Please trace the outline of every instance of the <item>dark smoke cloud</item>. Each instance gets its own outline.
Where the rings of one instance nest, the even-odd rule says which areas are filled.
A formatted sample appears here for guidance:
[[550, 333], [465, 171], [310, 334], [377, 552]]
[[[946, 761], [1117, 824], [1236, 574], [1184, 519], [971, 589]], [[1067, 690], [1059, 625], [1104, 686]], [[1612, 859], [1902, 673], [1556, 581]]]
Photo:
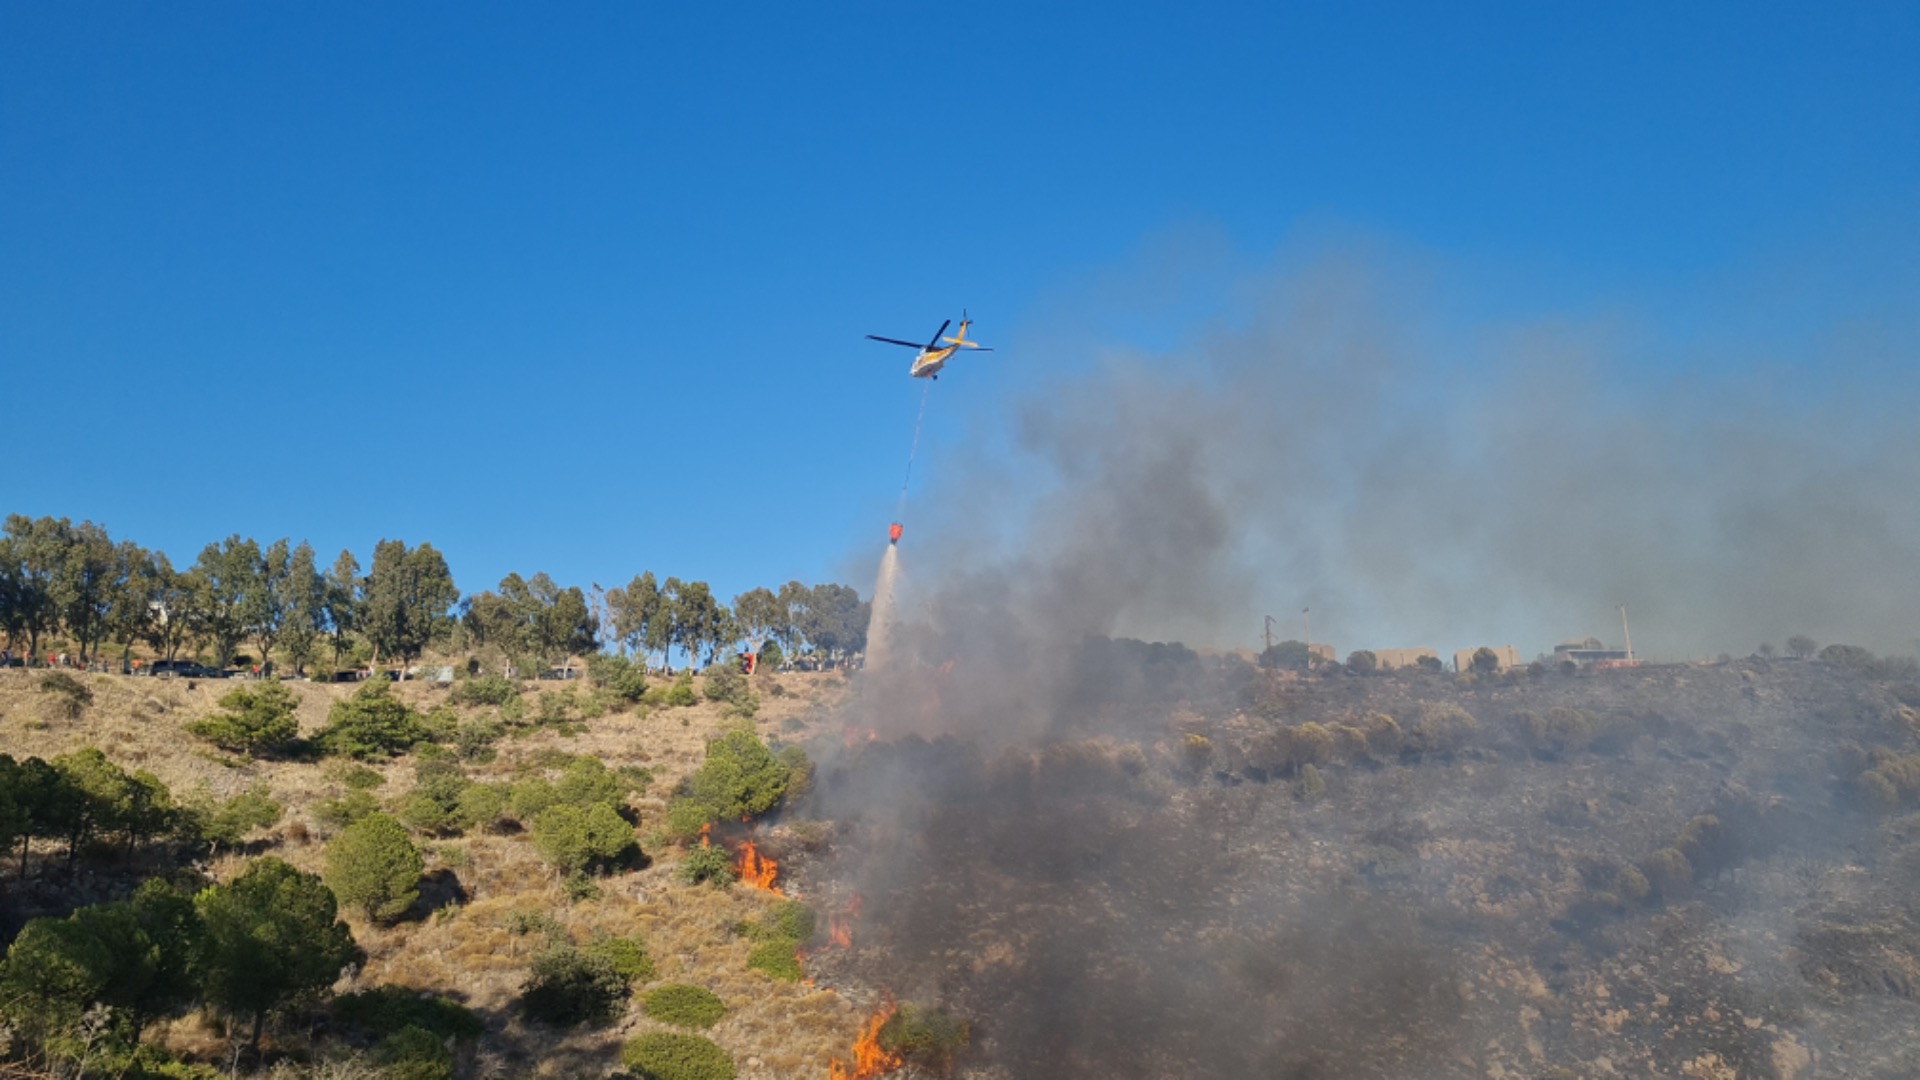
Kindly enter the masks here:
[[[1288, 810], [1285, 783], [1219, 788], [1170, 780], [1181, 712], [1191, 706], [1217, 722], [1245, 704], [1226, 664], [1209, 685], [1176, 685], [1180, 649], [1101, 644], [1108, 637], [1251, 647], [1270, 612], [1291, 637], [1302, 605], [1340, 648], [1516, 644], [1528, 656], [1568, 637], [1616, 636], [1615, 604], [1632, 604], [1638, 649], [1672, 658], [1753, 647], [1797, 632], [1906, 652], [1914, 634], [1909, 602], [1920, 566], [1920, 442], [1890, 399], [1912, 400], [1905, 381], [1863, 387], [1826, 374], [1818, 400], [1770, 398], [1743, 372], [1689, 376], [1655, 370], [1646, 338], [1549, 318], [1464, 328], [1435, 314], [1430, 292], [1391, 257], [1321, 259], [1237, 284], [1206, 331], [1168, 349], [1059, 355], [1064, 370], [999, 407], [940, 473], [964, 478], [921, 495], [922, 524], [899, 551], [906, 574], [885, 664], [870, 665], [844, 717], [854, 748], [824, 747], [813, 812], [846, 825], [831, 854], [813, 867], [827, 897], [863, 894], [864, 973], [909, 998], [947, 1003], [981, 1024], [974, 1076], [1428, 1076], [1471, 1072], [1473, 1033], [1454, 994], [1461, 963], [1418, 900], [1383, 910], [1338, 881], [1313, 882], [1315, 825]], [[1048, 335], [1066, 343], [1097, 339], [1098, 321]], [[1294, 860], [1283, 888], [1267, 857]]]

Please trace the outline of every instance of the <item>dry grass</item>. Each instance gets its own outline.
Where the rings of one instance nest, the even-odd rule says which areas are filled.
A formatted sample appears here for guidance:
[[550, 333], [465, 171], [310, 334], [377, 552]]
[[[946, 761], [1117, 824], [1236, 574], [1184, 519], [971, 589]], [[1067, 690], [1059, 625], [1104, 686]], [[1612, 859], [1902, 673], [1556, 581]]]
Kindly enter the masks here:
[[[678, 852], [650, 849], [651, 867], [604, 879], [599, 899], [568, 905], [557, 880], [523, 835], [482, 834], [431, 844], [437, 852], [461, 852], [450, 866], [442, 854], [429, 867], [450, 869], [467, 895], [466, 902], [393, 927], [377, 927], [348, 916], [369, 960], [354, 980], [360, 987], [391, 983], [453, 995], [486, 1016], [489, 1028], [481, 1056], [511, 1071], [545, 1076], [598, 1075], [617, 1068], [620, 1042], [658, 1026], [635, 1005], [617, 1023], [600, 1030], [553, 1032], [523, 1023], [513, 1006], [531, 959], [546, 943], [542, 934], [515, 934], [515, 913], [547, 913], [578, 943], [600, 934], [639, 935], [656, 961], [657, 983], [684, 982], [710, 988], [730, 1009], [709, 1035], [736, 1058], [743, 1080], [820, 1075], [857, 1035], [863, 1013], [831, 990], [775, 981], [745, 966], [750, 945], [731, 931], [774, 901], [766, 893], [678, 884], [673, 875]], [[217, 710], [217, 699], [238, 683], [200, 680], [191, 692], [184, 681], [85, 674], [95, 699], [78, 720], [68, 721], [37, 687], [39, 673], [4, 669], [0, 674], [0, 746], [13, 755], [51, 758], [93, 744], [126, 768], [146, 768], [179, 793], [203, 786], [223, 798], [264, 781], [289, 810], [274, 832], [272, 853], [305, 870], [319, 871], [329, 828], [314, 816], [316, 803], [345, 793], [337, 764], [241, 758], [223, 753], [187, 733], [185, 726]], [[613, 714], [585, 722], [577, 735], [547, 729], [497, 742], [495, 760], [469, 769], [478, 781], [506, 781], [526, 774], [553, 752], [595, 756], [610, 767], [643, 766], [654, 780], [633, 802], [643, 838], [659, 822], [673, 787], [703, 760], [706, 742], [741, 721], [723, 716], [721, 706], [703, 701], [692, 708]], [[762, 675], [754, 678], [762, 706], [752, 724], [763, 738], [790, 738], [846, 687], [835, 674]], [[288, 683], [297, 699], [301, 734], [310, 735], [323, 726], [332, 703], [353, 693], [352, 685]], [[375, 797], [393, 801], [412, 785], [411, 761], [369, 764], [385, 778]], [[395, 692], [419, 709], [442, 704], [448, 692], [420, 683], [404, 683]], [[168, 1040], [182, 1047], [214, 1042], [203, 1028], [183, 1022]], [[557, 684], [529, 684], [528, 715], [538, 713], [538, 697], [574, 689]], [[209, 869], [221, 879], [238, 872], [246, 859], [224, 855]], [[787, 691], [778, 697], [763, 692], [774, 679]]]

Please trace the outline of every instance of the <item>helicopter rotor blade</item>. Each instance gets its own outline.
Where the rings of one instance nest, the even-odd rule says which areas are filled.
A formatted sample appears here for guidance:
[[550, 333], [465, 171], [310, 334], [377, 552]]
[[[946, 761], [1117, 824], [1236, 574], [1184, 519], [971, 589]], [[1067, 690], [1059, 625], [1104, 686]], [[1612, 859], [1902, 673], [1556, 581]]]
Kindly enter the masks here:
[[952, 319], [947, 319], [943, 324], [930, 339], [925, 347], [930, 350], [937, 347], [941, 337], [952, 323]]
[[899, 340], [870, 334], [866, 336], [868, 339], [918, 349], [924, 348], [918, 343]]

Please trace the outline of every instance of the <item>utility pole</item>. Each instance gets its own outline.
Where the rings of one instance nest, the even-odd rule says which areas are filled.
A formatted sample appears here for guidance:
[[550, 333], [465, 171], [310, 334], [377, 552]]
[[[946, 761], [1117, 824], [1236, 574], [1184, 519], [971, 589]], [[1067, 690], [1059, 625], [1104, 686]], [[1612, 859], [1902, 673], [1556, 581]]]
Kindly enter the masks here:
[[1619, 604], [1619, 611], [1621, 615], [1626, 652], [1626, 659], [1630, 662], [1634, 659], [1631, 643], [1630, 631], [1628, 627], [1627, 604]]
[[1263, 662], [1270, 664], [1272, 659], [1272, 629], [1276, 620], [1270, 615], [1265, 615], [1263, 629], [1265, 646], [1265, 650], [1262, 655]]
[[1306, 648], [1306, 669], [1311, 671], [1313, 664], [1313, 655], [1311, 647], [1310, 616], [1310, 608], [1303, 607], [1303, 635]]

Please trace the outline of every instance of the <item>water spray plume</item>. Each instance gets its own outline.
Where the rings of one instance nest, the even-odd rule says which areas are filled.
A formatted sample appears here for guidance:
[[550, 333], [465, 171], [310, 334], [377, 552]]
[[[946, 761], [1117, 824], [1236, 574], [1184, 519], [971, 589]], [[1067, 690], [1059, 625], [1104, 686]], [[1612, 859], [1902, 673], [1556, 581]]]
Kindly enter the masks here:
[[899, 556], [897, 547], [890, 543], [884, 551], [874, 590], [867, 639], [866, 664], [869, 671], [880, 671], [887, 663], [893, 628], [896, 620], [896, 595], [899, 573]]
[[836, 1059], [830, 1064], [830, 1080], [869, 1080], [901, 1068], [905, 1061], [898, 1055], [887, 1052], [879, 1045], [878, 1034], [897, 1009], [890, 998], [883, 1007], [866, 1021], [853, 1047], [853, 1061], [850, 1066]]

